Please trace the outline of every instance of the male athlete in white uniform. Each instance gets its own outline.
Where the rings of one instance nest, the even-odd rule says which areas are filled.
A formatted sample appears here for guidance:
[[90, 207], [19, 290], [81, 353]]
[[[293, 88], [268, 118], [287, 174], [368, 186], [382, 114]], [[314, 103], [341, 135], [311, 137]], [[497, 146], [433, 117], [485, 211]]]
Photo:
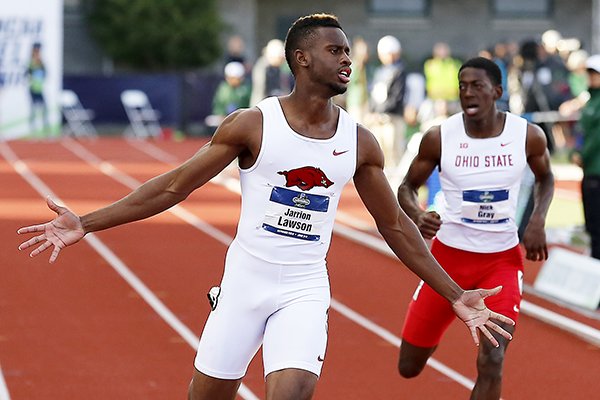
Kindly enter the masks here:
[[[544, 223], [553, 192], [553, 181], [545, 137], [541, 129], [520, 117], [497, 110], [495, 103], [502, 93], [500, 70], [494, 62], [483, 58], [474, 58], [462, 65], [459, 74], [460, 101], [463, 112], [451, 116], [439, 126], [434, 127], [425, 134], [418, 153], [398, 191], [399, 201], [410, 217], [416, 222], [425, 238], [433, 238], [432, 253], [452, 278], [464, 288], [504, 286], [502, 292], [487, 302], [490, 309], [517, 320], [522, 294], [523, 262], [515, 218], [521, 180], [528, 163], [536, 177], [535, 208], [523, 239], [529, 260], [542, 260], [547, 258]], [[402, 376], [409, 378], [419, 374], [437, 347], [443, 334], [455, 317], [446, 301], [422, 281], [412, 298], [403, 328], [399, 362], [399, 370]], [[485, 342], [479, 348], [477, 381], [470, 399], [500, 399], [502, 363], [508, 340], [498, 336], [499, 347], [494, 347]], [[439, 170], [442, 195], [436, 211], [427, 212], [420, 209], [416, 192], [436, 166]], [[514, 326], [503, 326], [507, 331], [514, 332]]]
[[[315, 139], [298, 134], [288, 125], [278, 98], [271, 97], [258, 104], [263, 120], [263, 131], [261, 148], [255, 164], [240, 171], [242, 194], [242, 208], [237, 234], [227, 254], [225, 270], [217, 305], [208, 319], [197, 354], [195, 365], [198, 370], [208, 375], [226, 379], [238, 379], [244, 376], [249, 362], [262, 343], [265, 376], [272, 372], [286, 368], [306, 369], [319, 376], [325, 355], [328, 310], [330, 301], [329, 283], [325, 260], [331, 237], [337, 206], [344, 186], [352, 177], [356, 167], [356, 155], [357, 125], [345, 111], [340, 108], [336, 132], [329, 139]], [[229, 359], [222, 356], [226, 349], [238, 356]]]
[[58, 214], [52, 222], [20, 229], [19, 233], [40, 233], [20, 245], [21, 250], [39, 244], [30, 255], [36, 255], [53, 245], [52, 263], [63, 248], [79, 241], [87, 233], [152, 216], [180, 202], [237, 158], [242, 184], [242, 213], [236, 238], [229, 249], [221, 289], [211, 290], [214, 307], [201, 338], [189, 393], [191, 400], [233, 400], [249, 362], [262, 342], [264, 352], [267, 400], [303, 400], [312, 398], [325, 355], [329, 285], [325, 264], [336, 209], [343, 185], [352, 177], [356, 188], [386, 241], [402, 261], [443, 296], [468, 327], [475, 342], [479, 342], [478, 331], [494, 344], [498, 343], [489, 331], [494, 331], [509, 340], [510, 335], [493, 321], [510, 325], [511, 320], [488, 309], [483, 300], [501, 289], [464, 291], [447, 275], [431, 255], [416, 227], [400, 208], [383, 172], [383, 155], [373, 135], [362, 126], [357, 126], [343, 110], [332, 102], [332, 97], [346, 91], [350, 73], [349, 43], [336, 18], [326, 14], [316, 14], [298, 19], [289, 30], [286, 40], [286, 58], [295, 77], [295, 87], [290, 95], [266, 100], [257, 107], [237, 111], [225, 118], [208, 145], [180, 166], [147, 182], [124, 198], [106, 207], [80, 217], [48, 200], [48, 206]]

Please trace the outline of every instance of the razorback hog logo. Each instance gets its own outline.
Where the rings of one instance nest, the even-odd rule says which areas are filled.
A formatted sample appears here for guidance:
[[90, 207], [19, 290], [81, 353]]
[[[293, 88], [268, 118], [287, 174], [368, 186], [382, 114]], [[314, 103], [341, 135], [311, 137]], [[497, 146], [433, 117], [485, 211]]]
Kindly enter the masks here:
[[278, 174], [286, 176], [286, 187], [296, 186], [305, 191], [309, 190], [317, 186], [325, 187], [326, 188], [334, 184], [334, 182], [330, 181], [322, 170], [318, 168], [309, 166], [298, 168], [287, 171], [279, 171]]

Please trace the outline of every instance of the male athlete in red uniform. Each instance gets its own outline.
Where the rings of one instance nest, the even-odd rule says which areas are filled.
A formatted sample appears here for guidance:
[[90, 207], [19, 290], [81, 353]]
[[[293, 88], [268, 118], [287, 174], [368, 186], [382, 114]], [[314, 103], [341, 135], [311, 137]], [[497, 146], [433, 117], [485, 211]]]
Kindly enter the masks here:
[[[535, 174], [535, 207], [523, 239], [528, 259], [538, 261], [545, 260], [548, 256], [544, 229], [545, 219], [553, 194], [553, 179], [544, 133], [540, 128], [513, 114], [498, 111], [495, 103], [502, 95], [501, 72], [493, 61], [478, 57], [464, 62], [459, 73], [460, 102], [463, 112], [453, 115], [441, 124], [430, 129], [424, 136], [418, 153], [398, 190], [398, 199], [403, 209], [416, 224], [426, 239], [433, 238], [432, 253], [451, 277], [463, 287], [488, 287], [503, 286], [502, 292], [487, 302], [490, 309], [516, 320], [518, 315], [522, 293], [523, 262], [515, 220], [520, 183], [527, 164]], [[447, 302], [422, 281], [413, 296], [403, 328], [398, 369], [401, 375], [407, 378], [418, 376], [435, 350], [454, 316]], [[500, 399], [503, 361], [508, 342], [503, 336], [495, 335], [501, 346], [495, 347], [484, 341], [479, 348], [477, 363], [478, 376], [470, 399]], [[442, 194], [436, 211], [425, 211], [419, 206], [417, 191], [436, 167], [439, 168]], [[515, 327], [502, 324], [503, 328], [512, 333]]]

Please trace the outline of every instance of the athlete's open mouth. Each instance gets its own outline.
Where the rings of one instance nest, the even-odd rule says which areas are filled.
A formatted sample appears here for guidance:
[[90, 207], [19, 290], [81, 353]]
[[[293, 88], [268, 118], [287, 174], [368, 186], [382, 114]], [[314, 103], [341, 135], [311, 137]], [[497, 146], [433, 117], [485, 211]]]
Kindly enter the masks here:
[[346, 67], [339, 70], [338, 75], [341, 81], [345, 83], [347, 83], [350, 81], [351, 69], [347, 67]]
[[465, 113], [469, 115], [473, 115], [477, 113], [479, 109], [479, 106], [477, 105], [467, 105], [464, 109]]

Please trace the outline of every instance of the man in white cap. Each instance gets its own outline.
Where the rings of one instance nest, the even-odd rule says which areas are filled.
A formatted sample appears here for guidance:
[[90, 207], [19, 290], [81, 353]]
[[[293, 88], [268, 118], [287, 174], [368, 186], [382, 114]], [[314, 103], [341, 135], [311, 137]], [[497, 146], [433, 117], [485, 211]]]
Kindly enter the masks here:
[[238, 109], [249, 107], [250, 102], [251, 88], [245, 81], [245, 69], [242, 63], [235, 61], [227, 63], [224, 69], [224, 79], [219, 85], [213, 98], [212, 109], [212, 115], [207, 118], [207, 124], [211, 126], [216, 126], [223, 120], [225, 116]]
[[399, 39], [389, 35], [381, 38], [377, 46], [377, 52], [381, 65], [374, 71], [373, 83], [370, 95], [370, 106], [375, 118], [372, 128], [384, 152], [387, 169], [393, 168], [399, 161], [404, 150], [405, 143], [404, 136], [406, 128], [403, 118], [404, 106], [404, 99], [406, 91], [406, 72], [401, 59], [402, 48]]
[[284, 43], [279, 39], [271, 39], [264, 48], [262, 56], [257, 60], [252, 70], [252, 92], [250, 104], [253, 106], [265, 98], [271, 96], [284, 95], [289, 93], [293, 85], [293, 77], [290, 70], [285, 61]]

